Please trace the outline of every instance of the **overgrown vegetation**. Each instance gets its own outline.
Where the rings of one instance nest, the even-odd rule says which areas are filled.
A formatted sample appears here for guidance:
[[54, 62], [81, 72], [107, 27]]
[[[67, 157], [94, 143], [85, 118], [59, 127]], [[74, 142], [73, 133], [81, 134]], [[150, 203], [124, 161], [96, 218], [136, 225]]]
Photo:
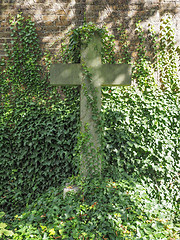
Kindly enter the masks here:
[[[0, 222], [0, 239], [3, 235], [3, 237], [6, 236], [6, 237], [11, 236], [14, 234], [11, 230], [8, 230], [6, 229], [7, 225], [6, 223]], [[0, 212], [0, 218], [1, 218], [6, 214], [4, 212]]]
[[[150, 59], [147, 55], [147, 40], [141, 26], [137, 23], [137, 35], [139, 39], [138, 57], [133, 64], [133, 86], [124, 88], [103, 88], [102, 93], [102, 119], [105, 123], [103, 132], [104, 138], [105, 165], [102, 179], [91, 179], [84, 181], [79, 176], [68, 178], [76, 173], [77, 164], [73, 162], [76, 155], [77, 136], [79, 129], [79, 88], [55, 88], [50, 86], [40, 62], [41, 56], [37, 35], [32, 21], [19, 14], [16, 19], [11, 21], [12, 35], [14, 39], [11, 50], [7, 48], [8, 60], [1, 62], [1, 71], [0, 88], [1, 92], [0, 143], [0, 179], [2, 186], [0, 193], [0, 206], [6, 214], [3, 220], [14, 233], [9, 239], [40, 239], [155, 239], [178, 239], [179, 224], [180, 216], [179, 212], [180, 156], [180, 140], [179, 94], [180, 84], [178, 76], [178, 64], [179, 58], [176, 50], [173, 30], [169, 16], [162, 19], [160, 35], [156, 41], [156, 33], [150, 28], [149, 35], [151, 46], [154, 52], [154, 58]], [[115, 63], [113, 37], [104, 29], [99, 29], [93, 24], [86, 24], [81, 27], [71, 31], [69, 45], [63, 45], [58, 57], [61, 62], [79, 62], [79, 48], [82, 43], [86, 43], [96, 30], [101, 34], [103, 46], [102, 55], [102, 62]], [[128, 51], [128, 37], [124, 35], [124, 31], [120, 29], [120, 40], [123, 45], [120, 62], [130, 62], [130, 55]], [[71, 185], [78, 185], [80, 191], [76, 194], [69, 194], [63, 200], [63, 186], [68, 180]], [[157, 74], [161, 82], [156, 79]], [[46, 59], [47, 66], [50, 61]], [[7, 239], [7, 236], [1, 237]]]
[[36, 30], [35, 32], [34, 24], [30, 19], [26, 19], [22, 16], [18, 14], [17, 18], [11, 21], [12, 34], [14, 39], [11, 51], [7, 47], [8, 61], [1, 63], [3, 70], [1, 73], [1, 91], [2, 95], [1, 102], [1, 116], [0, 120], [1, 124], [0, 133], [1, 138], [0, 145], [1, 150], [0, 155], [1, 160], [0, 165], [0, 177], [3, 191], [0, 192], [1, 201], [1, 205], [6, 212], [16, 208], [17, 212], [23, 206], [51, 186], [58, 186], [64, 178], [71, 175], [73, 171], [72, 166], [73, 150], [76, 143], [76, 138], [78, 127], [79, 115], [79, 111], [78, 107], [79, 99], [78, 93], [75, 92], [71, 98], [62, 99], [61, 90], [50, 87], [47, 81], [47, 76], [42, 77], [43, 68], [39, 62], [41, 55]]
[[127, 179], [122, 178], [115, 182], [109, 179], [105, 178], [101, 181], [93, 179], [89, 182], [79, 182], [74, 180], [70, 183], [76, 183], [81, 187], [78, 193], [69, 195], [63, 200], [62, 188], [51, 188], [31, 205], [26, 210], [22, 215], [17, 215], [13, 221], [14, 227], [18, 227], [18, 231], [14, 234], [14, 239], [29, 239], [33, 238], [38, 239], [65, 239], [164, 239], [175, 239], [177, 229], [173, 225], [172, 217], [162, 204], [156, 199], [152, 199], [147, 193], [148, 186], [142, 186], [137, 182], [133, 182], [131, 178]]

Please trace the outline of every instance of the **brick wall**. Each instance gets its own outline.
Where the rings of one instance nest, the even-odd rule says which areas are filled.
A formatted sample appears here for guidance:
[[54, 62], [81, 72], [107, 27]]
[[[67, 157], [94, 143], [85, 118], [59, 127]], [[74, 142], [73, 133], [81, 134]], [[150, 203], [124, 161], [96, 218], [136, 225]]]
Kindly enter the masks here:
[[15, 16], [20, 10], [25, 15], [30, 15], [36, 23], [37, 30], [43, 47], [55, 52], [60, 48], [60, 41], [70, 29], [79, 26], [83, 23], [85, 16], [87, 22], [91, 21], [100, 26], [106, 25], [111, 33], [112, 33], [117, 37], [118, 33], [117, 28], [121, 22], [127, 29], [133, 46], [134, 42], [134, 30], [135, 24], [138, 20], [142, 20], [143, 25], [146, 26], [150, 22], [155, 25], [158, 30], [160, 16], [161, 17], [165, 12], [171, 12], [174, 16], [174, 22], [176, 29], [177, 41], [180, 42], [180, 21], [178, 21], [180, 14], [180, 0], [0, 0], [0, 57], [4, 56], [5, 54], [3, 50], [3, 43], [10, 43], [11, 39], [8, 21], [11, 16]]

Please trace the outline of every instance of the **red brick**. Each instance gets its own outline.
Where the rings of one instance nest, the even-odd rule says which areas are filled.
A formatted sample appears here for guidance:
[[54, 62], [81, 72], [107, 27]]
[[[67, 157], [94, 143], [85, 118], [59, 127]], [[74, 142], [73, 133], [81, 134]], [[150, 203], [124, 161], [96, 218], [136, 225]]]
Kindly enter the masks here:
[[10, 32], [0, 32], [0, 38], [10, 38], [11, 34]]
[[45, 3], [47, 1], [45, 0], [36, 0], [36, 3]]
[[59, 15], [66, 15], [66, 14], [65, 10], [59, 9], [60, 10], [56, 10], [55, 13]]
[[[159, 11], [161, 15], [167, 11], [171, 11], [176, 14], [176, 21], [179, 22], [180, 10], [180, 5], [179, 0], [113, 0], [67, 0], [69, 1], [61, 0], [36, 0], [32, 1], [16, 0], [0, 0], [0, 43], [9, 42], [11, 39], [9, 31], [9, 22], [8, 24], [9, 15], [16, 15], [18, 11], [22, 10], [25, 15], [30, 15], [36, 23], [38, 34], [41, 38], [46, 37], [47, 43], [43, 44], [44, 49], [49, 48], [49, 42], [53, 43], [54, 39], [61, 38], [65, 31], [67, 33], [67, 27], [75, 25], [79, 26], [83, 23], [84, 17], [84, 13], [86, 10], [86, 16], [87, 22], [91, 21], [100, 25], [106, 24], [111, 32], [116, 34], [118, 40], [118, 34], [115, 28], [122, 22], [127, 29], [131, 26], [130, 36], [131, 40], [131, 49], [133, 53], [136, 47], [134, 41], [133, 30], [137, 19], [141, 19], [145, 24], [150, 17], [153, 22], [153, 18], [157, 20], [157, 11]], [[177, 24], [177, 28], [180, 30], [180, 24]], [[47, 38], [52, 35], [52, 39]], [[180, 39], [180, 35], [177, 35]]]
[[51, 22], [57, 20], [58, 16], [56, 15], [43, 15], [42, 18], [42, 20], [46, 22], [46, 21]]

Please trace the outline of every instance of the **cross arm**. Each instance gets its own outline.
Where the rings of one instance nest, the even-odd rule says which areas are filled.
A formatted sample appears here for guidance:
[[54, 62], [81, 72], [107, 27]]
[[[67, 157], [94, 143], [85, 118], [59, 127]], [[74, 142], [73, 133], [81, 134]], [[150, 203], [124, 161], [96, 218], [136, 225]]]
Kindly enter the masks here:
[[130, 85], [131, 83], [131, 78], [132, 66], [128, 64], [104, 64], [102, 65], [96, 69], [99, 80], [98, 80], [101, 86], [111, 86]]
[[[131, 75], [132, 69], [131, 65], [127, 64], [103, 64], [95, 67], [92, 70], [94, 73], [95, 86], [111, 86], [130, 85], [131, 83]], [[61, 85], [62, 86], [70, 86], [81, 85], [82, 74], [81, 71], [81, 64], [52, 64], [50, 70], [50, 74], [51, 78], [50, 81], [51, 85], [57, 86]]]
[[58, 86], [71, 86], [80, 85], [81, 83], [81, 76], [80, 78], [81, 70], [81, 65], [79, 64], [52, 64], [50, 68], [50, 77], [51, 75], [50, 81], [51, 85]]

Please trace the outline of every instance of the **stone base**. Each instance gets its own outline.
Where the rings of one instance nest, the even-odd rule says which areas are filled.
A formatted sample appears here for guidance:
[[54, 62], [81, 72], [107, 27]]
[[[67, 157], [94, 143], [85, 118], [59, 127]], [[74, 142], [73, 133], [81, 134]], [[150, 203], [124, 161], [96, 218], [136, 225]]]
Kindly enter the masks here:
[[63, 198], [65, 199], [67, 192], [74, 191], [74, 192], [78, 192], [79, 188], [79, 187], [71, 185], [68, 183], [66, 183], [66, 186], [63, 191]]

